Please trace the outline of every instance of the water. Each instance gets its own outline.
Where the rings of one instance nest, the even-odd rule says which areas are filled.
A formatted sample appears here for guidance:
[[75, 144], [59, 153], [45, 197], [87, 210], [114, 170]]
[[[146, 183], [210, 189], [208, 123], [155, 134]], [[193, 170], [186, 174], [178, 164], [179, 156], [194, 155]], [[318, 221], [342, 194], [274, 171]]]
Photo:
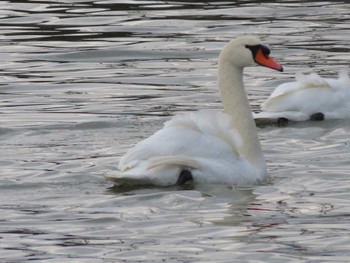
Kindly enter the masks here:
[[1, 46], [0, 83], [1, 104], [0, 109], [1, 170], [0, 199], [1, 218], [0, 233], [0, 262], [254, 262], [347, 262], [350, 255], [350, 163], [350, 121], [344, 120], [319, 123], [294, 124], [286, 128], [264, 127], [259, 130], [271, 180], [268, 184], [238, 189], [204, 186], [190, 189], [168, 188], [117, 189], [104, 176], [115, 172], [119, 158], [134, 144], [157, 130], [174, 114], [205, 108], [221, 108], [216, 88], [216, 73], [217, 57], [225, 42], [243, 33], [258, 34], [272, 50], [272, 55], [286, 68], [283, 74], [262, 68], [246, 69], [245, 80], [254, 111], [277, 85], [293, 78], [296, 72], [317, 72], [326, 77], [336, 77], [336, 72], [349, 66], [350, 4], [346, 1], [286, 1], [278, 4], [273, 1], [146, 1], [67, 1], [3, 1], [0, 13]]

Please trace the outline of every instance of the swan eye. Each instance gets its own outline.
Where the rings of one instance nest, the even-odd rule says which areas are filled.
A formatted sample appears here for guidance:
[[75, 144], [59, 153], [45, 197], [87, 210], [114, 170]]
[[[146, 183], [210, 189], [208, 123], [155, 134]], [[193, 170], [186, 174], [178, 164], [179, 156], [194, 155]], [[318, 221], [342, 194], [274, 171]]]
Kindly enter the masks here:
[[267, 47], [261, 44], [257, 44], [259, 45], [252, 45], [254, 46], [248, 45], [245, 46], [245, 47], [251, 50], [252, 53], [254, 58], [255, 58], [257, 53], [260, 49], [265, 57], [266, 58], [268, 58], [270, 54], [270, 49]]
[[263, 45], [261, 45], [261, 49], [263, 53], [265, 56], [269, 56], [270, 54], [270, 49], [267, 47]]

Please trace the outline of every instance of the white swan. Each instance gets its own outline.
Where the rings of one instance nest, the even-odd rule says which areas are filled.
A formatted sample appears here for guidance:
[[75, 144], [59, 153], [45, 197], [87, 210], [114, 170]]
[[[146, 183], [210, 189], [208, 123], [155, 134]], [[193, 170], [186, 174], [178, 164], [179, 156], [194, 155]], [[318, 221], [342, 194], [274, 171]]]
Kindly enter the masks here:
[[177, 115], [165, 124], [163, 128], [148, 138], [138, 143], [122, 157], [119, 164], [120, 173], [109, 178], [119, 182], [124, 182], [136, 184], [150, 184], [160, 186], [167, 186], [184, 183], [188, 180], [192, 180], [196, 184], [214, 184], [245, 185], [254, 183], [266, 176], [266, 167], [255, 124], [244, 88], [243, 81], [243, 68], [249, 66], [258, 64], [278, 70], [283, 71], [282, 67], [269, 56], [270, 50], [261, 44], [256, 37], [244, 36], [231, 41], [225, 46], [220, 55], [218, 69], [218, 78], [220, 93], [225, 112], [207, 110]]
[[322, 78], [314, 72], [308, 75], [296, 74], [296, 81], [282, 84], [276, 88], [267, 100], [261, 106], [262, 112], [254, 115], [254, 119], [278, 119], [283, 118], [288, 120], [297, 121], [333, 119], [350, 118], [350, 81], [347, 71], [341, 71], [338, 79], [332, 79]]

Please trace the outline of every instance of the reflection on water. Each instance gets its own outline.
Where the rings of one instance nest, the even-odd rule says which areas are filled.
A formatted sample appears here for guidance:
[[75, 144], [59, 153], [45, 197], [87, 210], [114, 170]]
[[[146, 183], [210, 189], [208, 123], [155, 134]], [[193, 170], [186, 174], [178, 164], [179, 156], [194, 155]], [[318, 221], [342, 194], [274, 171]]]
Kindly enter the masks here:
[[216, 88], [216, 73], [217, 57], [225, 42], [243, 33], [258, 34], [271, 48], [272, 54], [286, 68], [283, 74], [263, 69], [248, 68], [244, 77], [254, 111], [277, 85], [293, 78], [296, 72], [308, 73], [314, 71], [325, 77], [334, 77], [338, 71], [348, 67], [349, 3], [345, 1], [285, 1], [281, 3], [269, 1], [8, 1], [3, 3], [0, 13], [1, 46], [0, 83], [0, 137], [1, 197], [0, 258], [5, 262], [42, 261], [63, 262], [202, 262], [263, 261], [267, 262], [326, 261], [347, 262], [349, 255], [349, 214], [349, 144], [350, 123], [344, 120], [321, 123], [294, 124], [286, 128], [267, 127], [259, 129], [270, 176], [270, 183], [249, 188], [233, 189], [228, 187], [174, 188], [111, 189], [112, 184], [102, 176], [115, 172], [119, 158], [131, 145], [154, 132], [175, 113], [207, 108], [221, 108]]

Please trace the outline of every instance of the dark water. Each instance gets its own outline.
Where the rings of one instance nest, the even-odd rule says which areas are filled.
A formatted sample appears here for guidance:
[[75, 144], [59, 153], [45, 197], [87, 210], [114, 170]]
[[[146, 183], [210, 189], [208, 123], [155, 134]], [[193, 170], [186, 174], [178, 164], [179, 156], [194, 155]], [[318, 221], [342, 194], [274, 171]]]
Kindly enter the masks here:
[[269, 184], [239, 189], [200, 187], [193, 189], [159, 188], [131, 189], [125, 192], [112, 190], [113, 184], [102, 176], [116, 172], [119, 158], [131, 146], [160, 128], [163, 122], [178, 112], [221, 107], [216, 88], [216, 73], [217, 57], [223, 45], [232, 38], [244, 33], [256, 34], [271, 48], [273, 56], [286, 68], [284, 74], [261, 68], [246, 69], [245, 79], [254, 111], [276, 85], [291, 80], [296, 72], [315, 72], [327, 77], [336, 77], [337, 71], [349, 67], [350, 4], [346, 1], [224, 1], [67, 1], [3, 1], [0, 13], [0, 97], [0, 141], [0, 201], [0, 254], [1, 262], [271, 262], [347, 262], [350, 255], [350, 140], [350, 121], [345, 120], [311, 124], [294, 124], [287, 128], [266, 127], [259, 129], [271, 179]]

